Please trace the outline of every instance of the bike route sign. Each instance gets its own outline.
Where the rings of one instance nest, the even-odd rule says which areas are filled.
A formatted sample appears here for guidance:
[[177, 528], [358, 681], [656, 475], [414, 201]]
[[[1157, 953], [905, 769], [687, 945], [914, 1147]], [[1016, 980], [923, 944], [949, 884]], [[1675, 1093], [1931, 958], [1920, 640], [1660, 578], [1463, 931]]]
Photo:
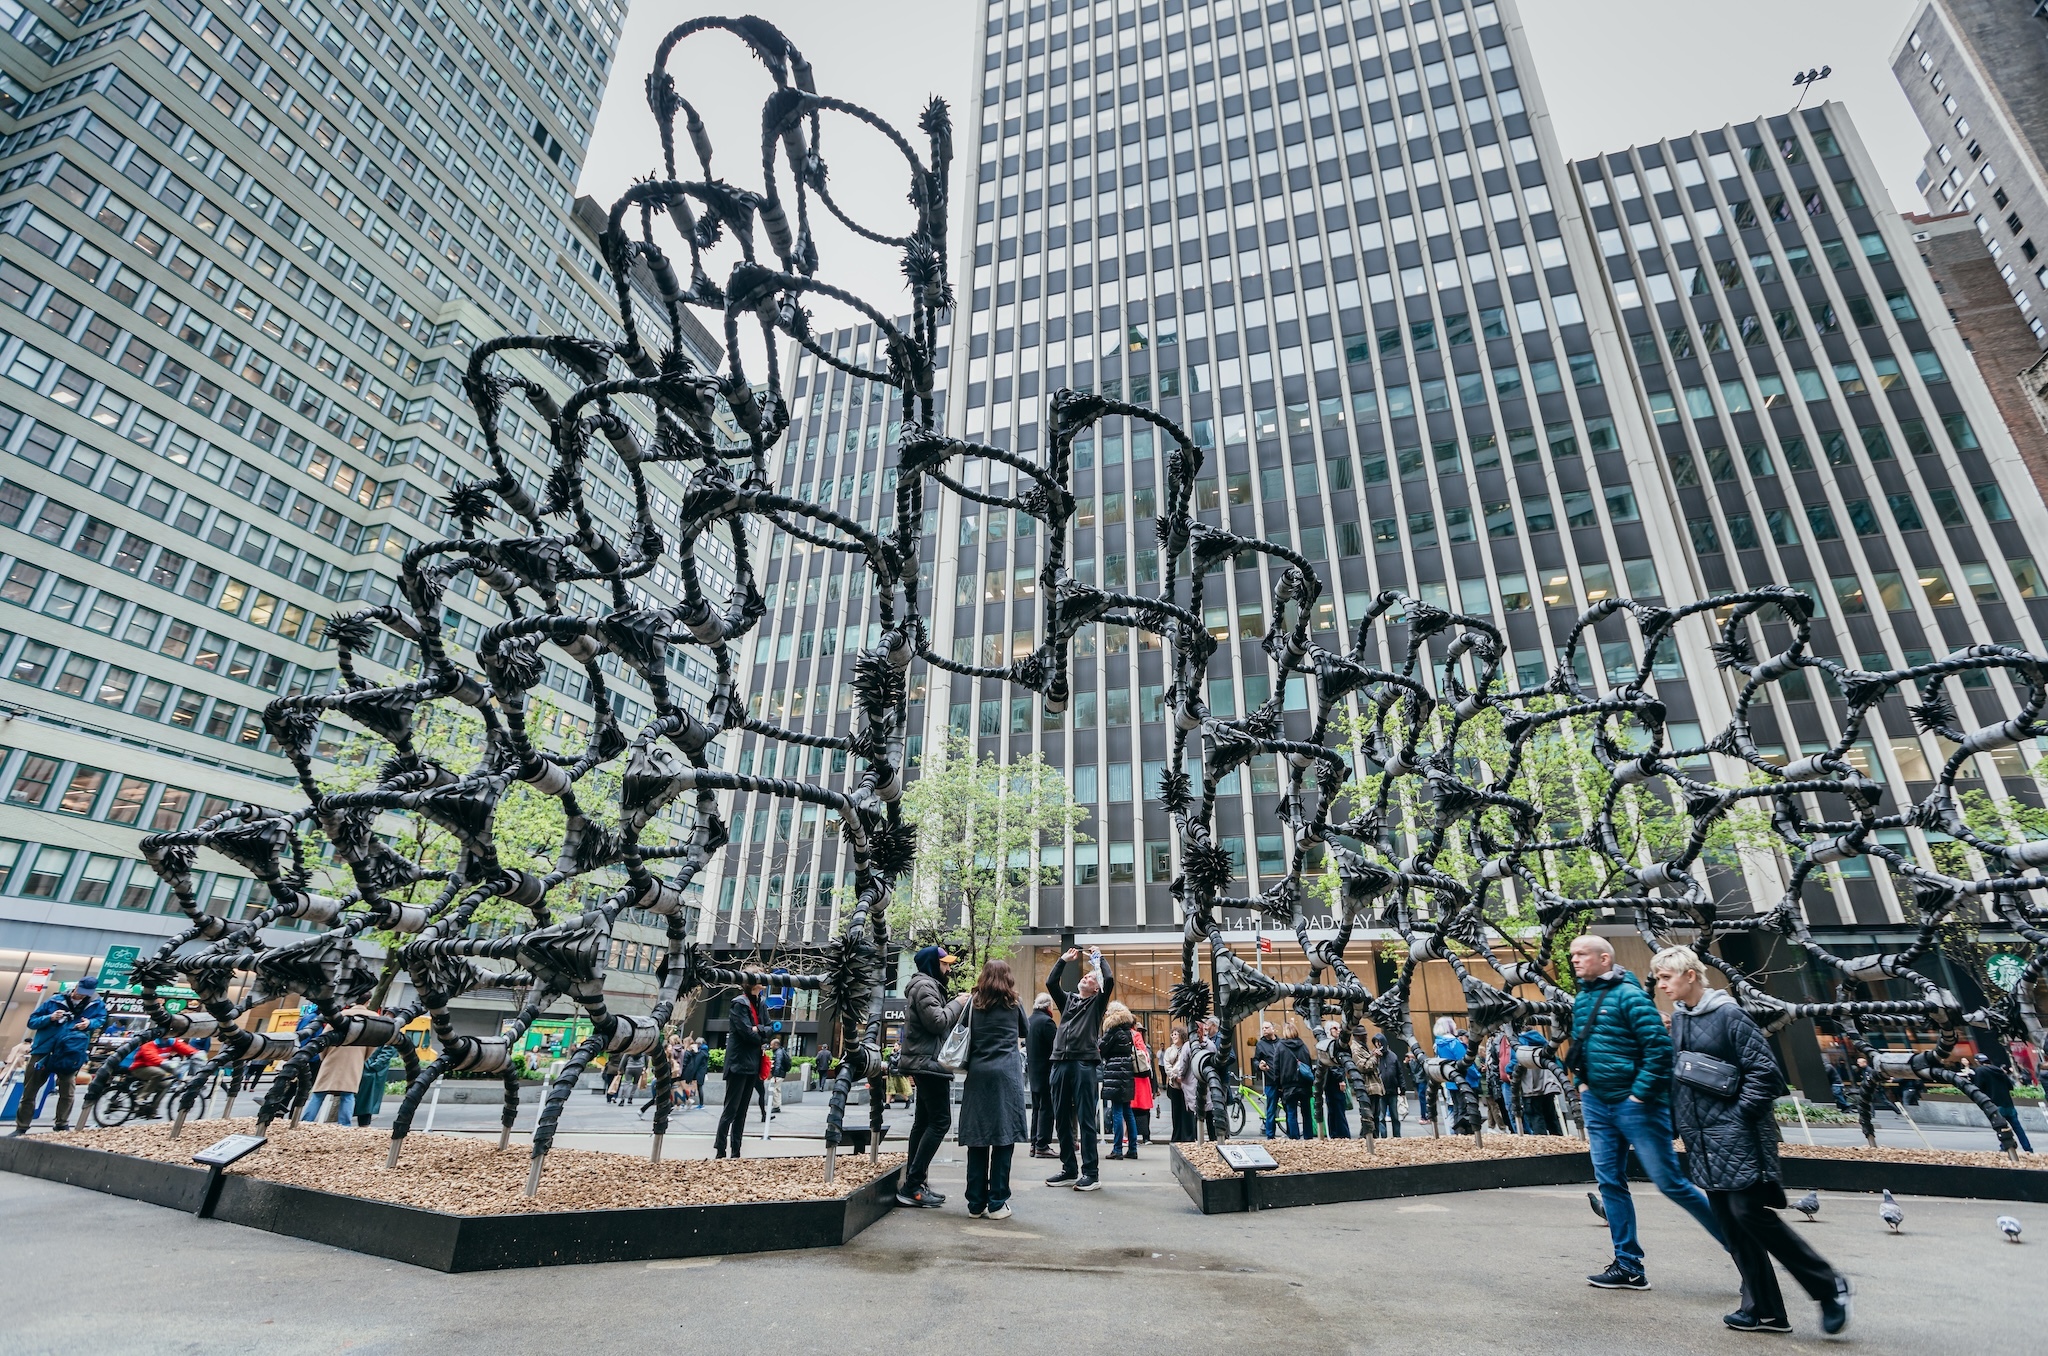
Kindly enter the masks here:
[[128, 986], [133, 968], [140, 956], [140, 947], [133, 945], [109, 946], [99, 971], [99, 983], [102, 990], [117, 989]]

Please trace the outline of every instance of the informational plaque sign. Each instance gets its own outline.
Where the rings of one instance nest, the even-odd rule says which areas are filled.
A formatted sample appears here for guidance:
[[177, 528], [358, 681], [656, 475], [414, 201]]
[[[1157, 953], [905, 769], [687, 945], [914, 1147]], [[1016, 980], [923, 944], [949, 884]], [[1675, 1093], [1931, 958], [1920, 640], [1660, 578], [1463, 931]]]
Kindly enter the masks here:
[[1278, 1169], [1279, 1164], [1262, 1144], [1220, 1143], [1216, 1147], [1224, 1162], [1233, 1170], [1247, 1172]]
[[223, 1138], [194, 1154], [193, 1162], [216, 1168], [224, 1168], [267, 1144], [267, 1137], [253, 1134], [235, 1134]]

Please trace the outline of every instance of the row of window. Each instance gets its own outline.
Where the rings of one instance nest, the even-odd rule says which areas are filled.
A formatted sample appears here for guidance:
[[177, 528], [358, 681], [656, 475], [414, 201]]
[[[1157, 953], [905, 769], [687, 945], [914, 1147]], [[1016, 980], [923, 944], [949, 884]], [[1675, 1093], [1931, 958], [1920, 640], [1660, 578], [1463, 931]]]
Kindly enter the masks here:
[[200, 795], [187, 789], [27, 751], [0, 750], [0, 799], [9, 805], [96, 820], [151, 833], [178, 831], [218, 814], [234, 803], [226, 797]]
[[[310, 609], [155, 543], [141, 533], [119, 529], [91, 514], [15, 482], [0, 482], [0, 527], [11, 528], [184, 597], [317, 648], [322, 624]], [[201, 534], [200, 521], [183, 514], [171, 520], [181, 531], [229, 551], [239, 534], [242, 555], [288, 579], [296, 556], [301, 564], [299, 582], [310, 589], [326, 584], [336, 597], [361, 593], [361, 579], [331, 567], [323, 580], [318, 561], [223, 513], [212, 517], [212, 531]], [[29, 607], [43, 573], [42, 568], [20, 561], [8, 600]], [[62, 611], [39, 605], [66, 620], [78, 619], [84, 585], [64, 580], [50, 598]], [[121, 600], [108, 600], [105, 626], [94, 628], [110, 635]], [[188, 497], [186, 506], [203, 513], [205, 506]], [[111, 473], [102, 483], [115, 484]]]
[[[141, 912], [163, 912], [176, 907], [170, 890], [145, 862], [112, 855], [0, 839], [0, 894]], [[247, 908], [267, 906], [270, 897], [253, 879], [226, 873], [196, 872], [194, 888], [205, 912], [228, 918], [240, 918]]]
[[[24, 685], [267, 753], [275, 749], [261, 718], [271, 695], [321, 689], [326, 680], [325, 672], [295, 666], [242, 645], [230, 645], [202, 632], [185, 660], [198, 665], [211, 661], [222, 676], [259, 687], [265, 695], [254, 707], [240, 707], [231, 699], [185, 687], [80, 653], [0, 631], [0, 673]], [[403, 656], [380, 648], [376, 658], [397, 668]]]
[[[55, 155], [38, 164], [55, 166], [48, 185], [84, 213], [97, 202], [96, 219], [221, 304], [254, 332], [261, 321], [261, 339], [247, 346], [229, 327], [118, 261], [44, 212], [25, 204], [16, 210], [10, 230], [30, 246], [141, 316], [149, 333], [173, 333], [196, 352], [360, 453], [379, 457], [390, 438], [352, 410], [360, 403], [400, 424], [425, 423], [464, 451], [478, 446], [475, 427], [429, 397], [401, 400], [386, 383], [253, 289], [132, 209], [111, 193], [98, 193], [69, 161]], [[206, 417], [267, 448], [276, 445], [282, 424], [200, 372], [141, 339], [126, 340], [105, 316], [84, 322], [78, 341]], [[257, 270], [273, 280], [272, 296], [288, 293], [371, 355], [380, 335], [370, 324], [321, 285], [260, 247]], [[219, 210], [199, 195], [184, 203], [182, 183], [166, 173], [156, 191], [177, 211], [189, 211], [202, 233], [221, 228]], [[267, 355], [287, 353], [341, 392], [335, 396]], [[127, 169], [154, 176], [157, 163], [135, 152], [124, 162]], [[418, 361], [386, 342], [385, 360], [415, 370]], [[427, 363], [424, 379], [438, 379], [446, 360]], [[229, 216], [223, 233], [232, 241], [242, 228]]]
[[[458, 142], [486, 164], [490, 173], [535, 220], [545, 221], [561, 189], [541, 177], [540, 158], [524, 133], [528, 123], [508, 91], [499, 91], [514, 104], [511, 120], [491, 112], [493, 129], [509, 155], [504, 157], [430, 83], [427, 72], [409, 64], [396, 44], [389, 50], [396, 87], [352, 50], [342, 65], [380, 99], [423, 149], [416, 155], [327, 69], [278, 18], [258, 7], [247, 18], [259, 41], [247, 44], [211, 15], [187, 18], [197, 36], [334, 161], [361, 174], [365, 152], [372, 144], [403, 171], [416, 171], [423, 155], [443, 167], [485, 203], [491, 199], [482, 179], [414, 108], [408, 96], [419, 97], [450, 123]], [[179, 43], [169, 32], [152, 26], [141, 36], [144, 47], [269, 154], [318, 192], [322, 177], [310, 151], [293, 144], [196, 51]], [[480, 254], [506, 255], [504, 245], [472, 218], [465, 226], [478, 242]], [[326, 110], [286, 82], [286, 71], [303, 76], [327, 102]], [[312, 4], [299, 0], [290, 10], [317, 29], [322, 23]], [[514, 171], [522, 165], [544, 190], [537, 195]], [[338, 185], [325, 190], [332, 205], [340, 209]], [[493, 278], [483, 284], [494, 297], [500, 289]], [[427, 197], [436, 198], [437, 183], [428, 186]]]

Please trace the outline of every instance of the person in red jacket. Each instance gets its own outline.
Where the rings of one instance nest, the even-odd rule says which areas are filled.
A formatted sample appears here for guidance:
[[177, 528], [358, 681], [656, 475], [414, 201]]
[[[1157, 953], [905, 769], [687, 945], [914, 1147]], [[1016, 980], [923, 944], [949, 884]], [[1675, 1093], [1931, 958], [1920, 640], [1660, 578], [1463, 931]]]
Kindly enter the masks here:
[[138, 1099], [145, 1097], [153, 1104], [162, 1096], [173, 1075], [166, 1062], [173, 1058], [183, 1059], [197, 1055], [197, 1049], [181, 1039], [160, 1037], [140, 1046], [131, 1058], [128, 1071], [136, 1086]]

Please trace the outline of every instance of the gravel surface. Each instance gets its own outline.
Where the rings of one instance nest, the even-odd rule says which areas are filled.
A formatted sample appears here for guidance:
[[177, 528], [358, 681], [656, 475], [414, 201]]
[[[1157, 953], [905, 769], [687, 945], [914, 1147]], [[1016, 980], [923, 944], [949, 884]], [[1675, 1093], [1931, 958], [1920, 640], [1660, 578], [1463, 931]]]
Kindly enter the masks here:
[[[1583, 1141], [1546, 1136], [1528, 1136], [1489, 1132], [1481, 1149], [1471, 1137], [1423, 1137], [1381, 1138], [1368, 1144], [1367, 1140], [1248, 1140], [1239, 1142], [1264, 1144], [1279, 1163], [1278, 1174], [1354, 1170], [1449, 1162], [1465, 1162], [1548, 1154], [1585, 1154]], [[1857, 1146], [1810, 1146], [1785, 1143], [1780, 1148], [1785, 1156], [1958, 1166], [2010, 1168], [2016, 1165], [2007, 1156], [1995, 1151], [1966, 1151], [1882, 1146], [1875, 1150]], [[1198, 1145], [1177, 1145], [1207, 1179], [1225, 1179], [1238, 1175], [1210, 1148]], [[2022, 1153], [2018, 1167], [2048, 1171], [2048, 1158]]]
[[[744, 1158], [738, 1161], [670, 1160], [654, 1165], [639, 1157], [561, 1147], [549, 1153], [538, 1196], [530, 1201], [523, 1194], [530, 1158], [520, 1146], [500, 1153], [492, 1141], [417, 1132], [407, 1137], [398, 1169], [384, 1170], [390, 1138], [378, 1132], [302, 1123], [280, 1133], [273, 1124], [270, 1143], [227, 1171], [314, 1189], [465, 1215], [840, 1199], [904, 1161], [904, 1155], [883, 1153], [875, 1165], [863, 1154], [841, 1154], [834, 1184], [824, 1183], [822, 1157]], [[206, 1122], [203, 1133], [170, 1140], [166, 1124], [51, 1135], [55, 1142], [169, 1162], [189, 1163], [191, 1155], [225, 1134], [256, 1132], [254, 1119]]]
[[2048, 1163], [2040, 1155], [2021, 1153], [2017, 1165], [2002, 1152], [1948, 1150], [1883, 1146], [1875, 1150], [1856, 1146], [1810, 1146], [1787, 1143], [1780, 1147], [1783, 1156], [1978, 1167], [2048, 1169]]
[[[1567, 1153], [1585, 1154], [1584, 1142], [1556, 1137], [1490, 1133], [1484, 1136], [1484, 1148], [1477, 1147], [1472, 1137], [1435, 1138], [1410, 1136], [1374, 1140], [1251, 1140], [1239, 1142], [1263, 1144], [1280, 1164], [1279, 1174], [1365, 1169]], [[1206, 1178], [1224, 1179], [1238, 1176], [1211, 1147], [1189, 1144], [1177, 1145]]]

